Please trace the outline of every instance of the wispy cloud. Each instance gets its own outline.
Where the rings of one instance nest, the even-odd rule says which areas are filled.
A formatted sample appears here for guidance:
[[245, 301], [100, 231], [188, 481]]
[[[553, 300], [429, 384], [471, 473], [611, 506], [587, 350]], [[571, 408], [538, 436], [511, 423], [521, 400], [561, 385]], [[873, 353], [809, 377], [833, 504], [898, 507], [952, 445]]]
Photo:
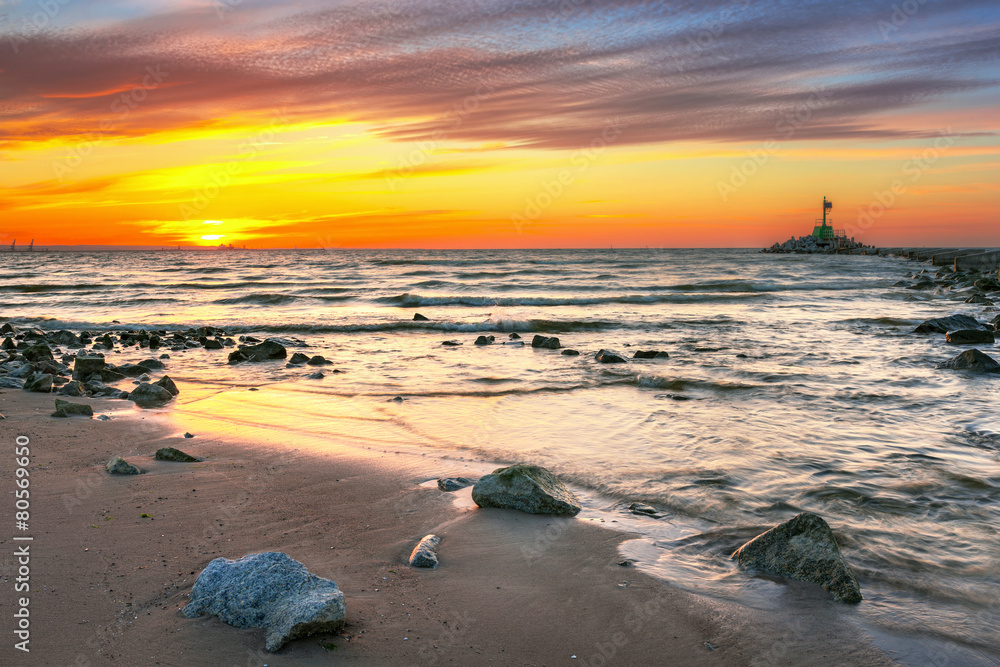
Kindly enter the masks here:
[[[97, 132], [103, 119], [115, 119], [113, 135], [134, 136], [222, 123], [233, 117], [285, 106], [294, 121], [351, 118], [376, 125], [378, 134], [394, 140], [423, 140], [441, 130], [449, 112], [479, 89], [491, 92], [446, 135], [452, 140], [550, 148], [574, 148], [591, 140], [613, 117], [628, 121], [620, 145], [684, 140], [753, 141], [775, 137], [777, 124], [819, 89], [829, 102], [796, 132], [795, 139], [894, 138], [932, 136], [939, 127], [895, 126], [892, 113], [959, 103], [966, 96], [996, 89], [1000, 46], [1000, 10], [994, 0], [929, 1], [887, 38], [878, 22], [892, 21], [892, 3], [752, 2], [748, 0], [662, 3], [627, 0], [579, 4], [548, 0], [362, 2], [358, 3], [248, 2], [233, 6], [220, 19], [210, 2], [151, 5], [144, 13], [128, 12], [118, 3], [77, 0], [72, 17], [97, 17], [43, 30], [27, 29], [15, 17], [0, 26], [0, 145]], [[169, 73], [167, 82], [122, 119], [119, 98], [140, 84], [150, 66]]]

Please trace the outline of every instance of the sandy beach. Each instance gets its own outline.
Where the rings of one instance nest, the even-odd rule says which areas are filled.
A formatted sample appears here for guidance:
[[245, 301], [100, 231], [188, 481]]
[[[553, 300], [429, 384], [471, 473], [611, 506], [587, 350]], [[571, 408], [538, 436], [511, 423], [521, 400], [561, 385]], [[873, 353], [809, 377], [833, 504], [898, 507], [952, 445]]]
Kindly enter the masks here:
[[[891, 664], [860, 631], [831, 613], [810, 618], [777, 617], [676, 589], [621, 564], [616, 546], [628, 535], [571, 519], [457, 507], [450, 495], [425, 486], [437, 463], [407, 455], [331, 447], [327, 455], [253, 440], [252, 429], [239, 433], [203, 433], [185, 440], [183, 418], [127, 408], [120, 402], [82, 399], [113, 419], [51, 418], [52, 397], [12, 390], [0, 394], [1, 427], [9, 459], [18, 435], [31, 439], [31, 654], [16, 653], [9, 638], [0, 651], [4, 664], [243, 665], [325, 664], [390, 665], [640, 665]], [[271, 550], [285, 552], [319, 575], [336, 581], [347, 597], [347, 624], [342, 634], [297, 639], [274, 655], [263, 650], [263, 631], [235, 629], [213, 618], [185, 619], [180, 613], [198, 573], [213, 559]], [[410, 569], [406, 557], [420, 537], [432, 532], [442, 535], [441, 566], [432, 571]], [[171, 445], [207, 459], [202, 463], [185, 464], [154, 461], [154, 451]], [[119, 454], [145, 471], [139, 476], [109, 476], [103, 464]], [[5, 539], [4, 608], [10, 610], [13, 564], [9, 539]], [[13, 464], [2, 467], [4, 489], [13, 488]]]

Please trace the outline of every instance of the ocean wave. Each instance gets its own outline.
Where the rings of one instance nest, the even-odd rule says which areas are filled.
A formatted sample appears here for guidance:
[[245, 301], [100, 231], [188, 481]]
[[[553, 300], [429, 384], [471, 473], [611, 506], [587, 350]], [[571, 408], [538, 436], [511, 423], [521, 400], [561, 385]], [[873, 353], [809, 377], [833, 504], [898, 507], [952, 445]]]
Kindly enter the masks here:
[[225, 298], [215, 300], [211, 303], [218, 304], [230, 305], [243, 304], [266, 305], [282, 305], [291, 303], [299, 300], [299, 297], [287, 294], [267, 293], [254, 293], [239, 297]]
[[717, 382], [702, 380], [695, 380], [679, 378], [670, 378], [661, 376], [638, 374], [634, 381], [637, 386], [645, 388], [664, 389], [676, 391], [683, 391], [689, 389], [703, 390], [715, 392], [730, 392], [749, 391], [762, 388], [763, 386], [736, 382]]
[[742, 294], [710, 294], [696, 295], [674, 294], [641, 294], [586, 297], [542, 297], [534, 296], [516, 297], [445, 295], [439, 296], [429, 296], [407, 293], [397, 295], [375, 298], [374, 302], [389, 304], [405, 308], [433, 306], [509, 307], [520, 306], [571, 306], [575, 305], [630, 304], [689, 303], [711, 301], [725, 301], [764, 296], [758, 293]]

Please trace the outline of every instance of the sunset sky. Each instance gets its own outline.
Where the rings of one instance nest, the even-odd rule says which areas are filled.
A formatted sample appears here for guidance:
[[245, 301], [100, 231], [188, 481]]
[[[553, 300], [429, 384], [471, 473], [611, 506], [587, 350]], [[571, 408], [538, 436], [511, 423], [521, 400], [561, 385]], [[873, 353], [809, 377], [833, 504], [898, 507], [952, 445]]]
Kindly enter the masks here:
[[793, 1], [408, 0], [349, 2], [242, 0], [0, 0], [0, 243], [190, 245], [245, 244], [252, 247], [451, 247], [760, 246], [810, 232], [824, 195], [834, 202], [834, 227], [875, 245], [1000, 245], [1000, 5], [997, 0]]

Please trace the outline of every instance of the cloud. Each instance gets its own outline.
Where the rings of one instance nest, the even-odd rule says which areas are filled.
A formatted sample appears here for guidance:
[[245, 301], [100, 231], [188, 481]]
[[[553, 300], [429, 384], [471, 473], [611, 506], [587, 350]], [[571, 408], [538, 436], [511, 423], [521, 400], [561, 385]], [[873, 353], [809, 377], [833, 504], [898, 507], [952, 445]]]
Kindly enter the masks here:
[[[894, 127], [892, 114], [936, 105], [936, 110], [997, 87], [996, 64], [1000, 57], [1000, 10], [993, 1], [945, 2], [929, 0], [897, 27], [890, 8], [864, 3], [722, 1], [655, 3], [625, 0], [597, 4], [588, 0], [407, 1], [322, 4], [259, 2], [228, 5], [222, 18], [199, 2], [124, 19], [94, 0], [80, 3], [97, 17], [68, 29], [26, 30], [16, 20], [0, 31], [0, 67], [6, 83], [0, 91], [0, 146], [75, 135], [132, 136], [241, 122], [240, 117], [285, 107], [293, 122], [348, 118], [373, 124], [378, 135], [395, 140], [447, 140], [569, 150], [589, 143], [616, 118], [628, 125], [616, 144], [640, 144], [683, 140], [752, 141], [771, 139], [884, 139], [932, 136], [939, 127]], [[805, 116], [809, 116], [787, 136], [787, 119]], [[896, 28], [888, 37], [878, 26], [887, 21]]]

